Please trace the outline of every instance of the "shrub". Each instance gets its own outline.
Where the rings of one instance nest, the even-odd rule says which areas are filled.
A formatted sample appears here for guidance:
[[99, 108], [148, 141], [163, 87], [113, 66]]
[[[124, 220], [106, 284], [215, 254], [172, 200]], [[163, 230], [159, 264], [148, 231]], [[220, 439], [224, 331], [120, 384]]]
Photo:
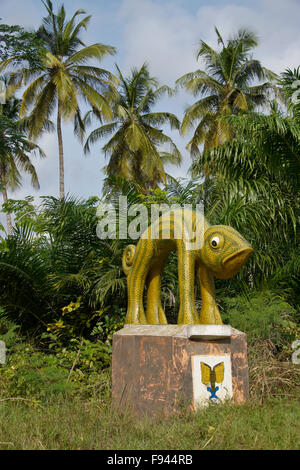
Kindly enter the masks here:
[[33, 402], [48, 400], [52, 397], [67, 396], [72, 397], [83, 396], [87, 398], [91, 398], [102, 393], [103, 386], [107, 390], [108, 372], [111, 362], [111, 345], [98, 341], [92, 342], [88, 340], [75, 338], [71, 339], [67, 347], [62, 347], [59, 342], [53, 342], [51, 351], [38, 349], [34, 341], [21, 336], [16, 325], [10, 324], [0, 317], [0, 339], [5, 340], [7, 348], [7, 363], [0, 367], [0, 396], [26, 399]]
[[222, 317], [225, 322], [247, 334], [248, 345], [258, 340], [270, 340], [279, 352], [288, 344], [289, 346], [293, 340], [300, 334], [300, 329], [297, 323], [297, 313], [295, 309], [279, 296], [269, 291], [254, 291], [248, 298], [244, 296], [239, 296], [232, 298], [224, 298], [222, 302], [224, 310]]
[[291, 359], [292, 352], [291, 345], [294, 339], [300, 338], [300, 329], [297, 323], [297, 311], [277, 295], [269, 291], [253, 292], [248, 299], [244, 296], [239, 296], [235, 298], [224, 298], [225, 310], [221, 317], [228, 323], [247, 334], [250, 389], [250, 395], [261, 403], [267, 398], [285, 395], [296, 396], [300, 378], [300, 366], [292, 364]]

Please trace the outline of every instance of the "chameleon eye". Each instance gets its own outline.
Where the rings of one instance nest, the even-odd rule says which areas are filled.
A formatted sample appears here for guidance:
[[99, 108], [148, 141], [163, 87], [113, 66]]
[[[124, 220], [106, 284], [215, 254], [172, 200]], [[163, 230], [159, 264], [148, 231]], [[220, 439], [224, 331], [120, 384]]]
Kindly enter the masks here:
[[216, 236], [211, 240], [211, 244], [213, 248], [217, 248], [220, 242], [220, 240], [218, 236]]

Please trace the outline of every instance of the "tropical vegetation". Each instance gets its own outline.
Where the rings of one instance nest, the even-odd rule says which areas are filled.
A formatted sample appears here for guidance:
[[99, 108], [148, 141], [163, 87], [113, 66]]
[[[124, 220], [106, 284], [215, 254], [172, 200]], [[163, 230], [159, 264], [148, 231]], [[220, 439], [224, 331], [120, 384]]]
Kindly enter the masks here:
[[[113, 111], [113, 121], [93, 130], [86, 141], [84, 149], [88, 152], [91, 144], [108, 135], [113, 133], [111, 139], [104, 145], [103, 150], [105, 156], [109, 156], [109, 162], [104, 171], [110, 176], [120, 177], [130, 181], [134, 181], [147, 192], [149, 188], [156, 189], [160, 183], [166, 183], [166, 174], [163, 166], [168, 163], [179, 165], [181, 161], [181, 155], [177, 147], [169, 136], [163, 133], [160, 127], [167, 123], [173, 129], [180, 129], [180, 122], [174, 114], [167, 112], [150, 112], [165, 92], [172, 96], [173, 91], [167, 86], [158, 86], [157, 80], [150, 76], [148, 68], [145, 63], [140, 70], [133, 69], [130, 77], [124, 77], [117, 65], [117, 67], [121, 88], [115, 101]], [[86, 117], [88, 120], [92, 112], [90, 111]]]
[[[186, 74], [177, 80], [177, 85], [196, 96], [200, 95], [200, 99], [186, 109], [181, 128], [183, 134], [190, 130], [195, 128], [192, 138], [187, 146], [193, 158], [199, 156], [202, 143], [205, 150], [221, 145], [232, 140], [235, 134], [233, 129], [229, 122], [217, 118], [224, 115], [237, 114], [241, 111], [254, 110], [256, 107], [266, 105], [271, 86], [270, 79], [275, 79], [275, 74], [263, 67], [259, 61], [252, 58], [252, 51], [258, 44], [258, 39], [252, 31], [244, 29], [239, 30], [236, 34], [225, 43], [219, 31], [215, 28], [221, 50], [215, 50], [202, 40], [196, 59], [203, 58], [206, 70], [199, 70]], [[256, 80], [264, 83], [253, 84]]]

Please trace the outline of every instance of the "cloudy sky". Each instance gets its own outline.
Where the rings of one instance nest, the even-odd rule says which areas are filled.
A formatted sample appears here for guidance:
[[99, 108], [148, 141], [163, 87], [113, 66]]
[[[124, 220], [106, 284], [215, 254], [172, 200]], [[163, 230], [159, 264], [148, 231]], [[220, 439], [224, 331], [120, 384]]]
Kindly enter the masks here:
[[[202, 64], [196, 61], [195, 54], [201, 39], [216, 47], [215, 24], [225, 39], [240, 27], [247, 27], [256, 32], [260, 40], [260, 45], [256, 48], [254, 56], [266, 66], [279, 74], [287, 68], [297, 67], [300, 63], [299, 53], [300, 49], [299, 23], [300, 17], [300, 0], [231, 0], [64, 0], [68, 18], [79, 8], [84, 9], [92, 18], [87, 32], [82, 35], [86, 45], [98, 42], [115, 46], [118, 52], [115, 56], [104, 59], [101, 66], [114, 72], [116, 62], [126, 75], [132, 66], [140, 67], [145, 61], [149, 64], [151, 74], [159, 79], [160, 83], [173, 86], [176, 79], [188, 72], [202, 68]], [[93, 195], [100, 195], [103, 177], [102, 168], [106, 163], [101, 151], [104, 141], [94, 146], [89, 156], [84, 156], [81, 144], [74, 138], [71, 125], [64, 125], [63, 131], [65, 154], [65, 179], [66, 191], [77, 196], [86, 197]], [[31, 194], [37, 197], [41, 195], [58, 195], [58, 155], [56, 133], [43, 136], [39, 143], [48, 156], [43, 160], [34, 159], [40, 182], [40, 191], [31, 188], [29, 181], [25, 176], [23, 187], [14, 193], [10, 193], [10, 197], [17, 199]], [[45, 16], [45, 8], [40, 0], [0, 0], [0, 15], [2, 23], [22, 25], [27, 28], [36, 28], [41, 24], [41, 16]], [[182, 118], [185, 107], [193, 102], [193, 98], [183, 92], [176, 97], [165, 99], [158, 105], [157, 110], [174, 112], [178, 117]], [[183, 165], [179, 168], [173, 167], [167, 168], [168, 172], [175, 176], [185, 177], [191, 161], [185, 149], [187, 140], [172, 132], [172, 136], [183, 153]], [[52, 0], [56, 11], [62, 0]]]

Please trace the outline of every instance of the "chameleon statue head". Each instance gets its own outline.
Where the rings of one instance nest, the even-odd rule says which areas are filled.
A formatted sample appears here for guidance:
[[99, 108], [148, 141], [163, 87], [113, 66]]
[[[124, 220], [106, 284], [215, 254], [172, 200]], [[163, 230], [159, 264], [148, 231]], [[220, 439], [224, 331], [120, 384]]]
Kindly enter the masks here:
[[253, 250], [250, 245], [236, 230], [229, 226], [221, 225], [216, 225], [208, 228], [205, 232], [203, 245], [198, 255], [199, 261], [209, 269], [214, 276], [220, 279], [229, 279], [239, 272], [248, 259]]

